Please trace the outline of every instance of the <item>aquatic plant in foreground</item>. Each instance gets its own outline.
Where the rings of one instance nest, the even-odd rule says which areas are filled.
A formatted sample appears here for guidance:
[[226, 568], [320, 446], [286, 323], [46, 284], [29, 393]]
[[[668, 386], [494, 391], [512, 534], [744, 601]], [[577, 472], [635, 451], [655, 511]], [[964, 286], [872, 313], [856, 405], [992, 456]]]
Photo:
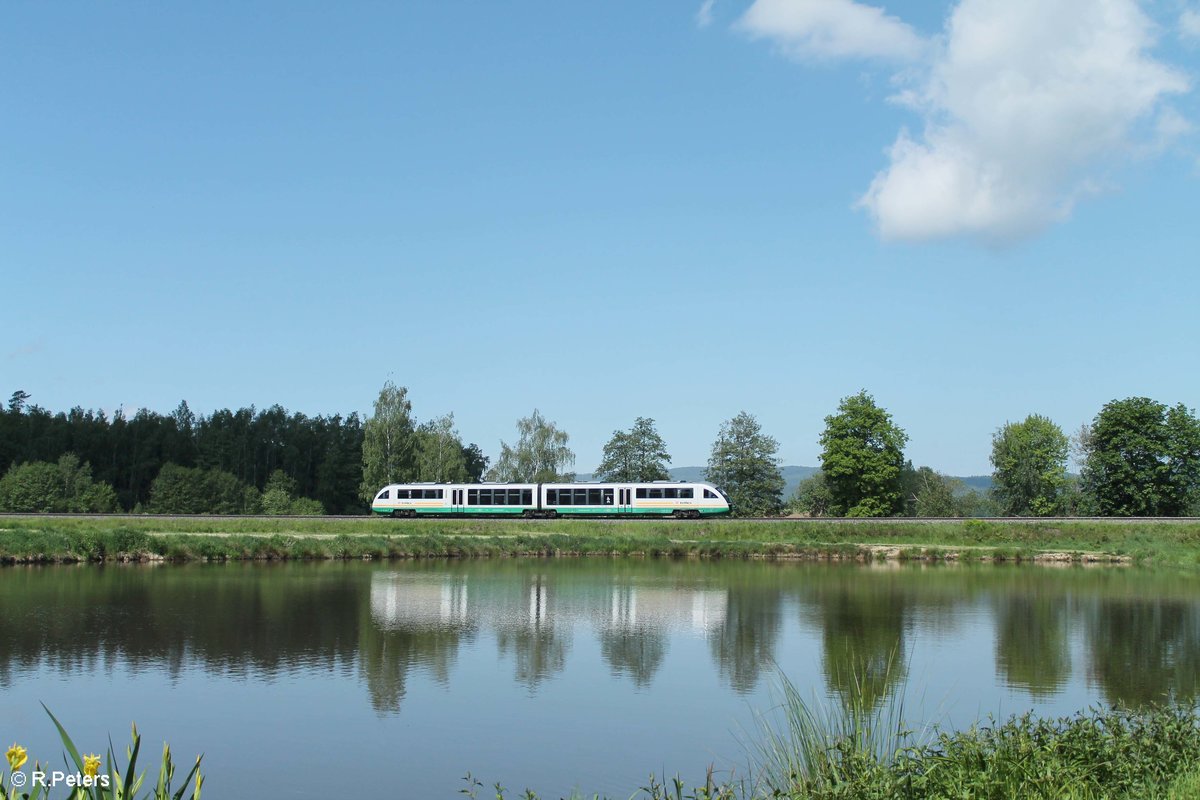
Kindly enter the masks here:
[[[1200, 715], [1194, 705], [1162, 705], [1139, 709], [1093, 708], [1073, 716], [1047, 719], [1028, 713], [999, 721], [988, 719], [961, 731], [944, 731], [935, 726], [910, 731], [903, 720], [902, 686], [887, 701], [873, 702], [857, 675], [840, 703], [807, 702], [790, 682], [781, 677], [781, 703], [760, 719], [760, 729], [749, 746], [751, 765], [745, 778], [714, 782], [711, 767], [704, 785], [688, 789], [682, 780], [653, 777], [630, 797], [645, 800], [953, 800], [972, 798], [1019, 800], [1200, 800]], [[468, 775], [469, 788], [462, 791], [472, 797], [481, 784]], [[526, 788], [522, 800], [537, 800], [538, 796]], [[495, 785], [495, 798], [505, 797], [504, 787]]]
[[[119, 767], [110, 742], [104, 758], [96, 754], [81, 754], [62, 724], [50, 711], [46, 709], [58, 732], [67, 754], [76, 769], [74, 773], [51, 769], [37, 760], [27, 775], [22, 769], [28, 760], [27, 749], [15, 743], [6, 752], [9, 775], [0, 774], [0, 800], [52, 800], [54, 790], [61, 786], [67, 790], [63, 800], [182, 800], [185, 796], [193, 800], [200, 800], [203, 778], [199, 770], [201, 759], [199, 755], [177, 790], [173, 788], [175, 767], [169, 746], [164, 745], [155, 784], [142, 793], [145, 775], [136, 772], [141, 740], [136, 725], [132, 727], [132, 743], [126, 748], [124, 770]], [[101, 770], [106, 762], [108, 770]]]

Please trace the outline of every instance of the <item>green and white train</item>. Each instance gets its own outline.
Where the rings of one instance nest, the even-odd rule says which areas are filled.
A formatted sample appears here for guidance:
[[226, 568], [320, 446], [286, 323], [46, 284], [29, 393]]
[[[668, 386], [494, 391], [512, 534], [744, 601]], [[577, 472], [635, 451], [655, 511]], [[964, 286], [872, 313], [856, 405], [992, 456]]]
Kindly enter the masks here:
[[543, 517], [577, 516], [697, 518], [730, 514], [731, 508], [727, 495], [711, 484], [667, 481], [644, 483], [519, 483], [445, 484], [427, 483], [391, 484], [382, 488], [373, 499], [372, 512], [398, 517], [440, 516]]

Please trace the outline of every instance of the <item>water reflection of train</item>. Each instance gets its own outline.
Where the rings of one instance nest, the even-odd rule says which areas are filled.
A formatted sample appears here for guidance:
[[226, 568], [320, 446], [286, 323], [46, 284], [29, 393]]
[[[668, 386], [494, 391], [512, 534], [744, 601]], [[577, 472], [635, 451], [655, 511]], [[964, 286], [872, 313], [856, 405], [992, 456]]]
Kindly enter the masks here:
[[435, 516], [499, 516], [548, 517], [570, 516], [695, 518], [726, 515], [732, 511], [728, 496], [712, 484], [668, 481], [645, 483], [437, 484], [431, 483], [391, 484], [380, 489], [372, 502], [372, 511], [378, 514], [402, 517]]
[[583, 620], [605, 629], [687, 630], [704, 634], [721, 626], [727, 617], [728, 597], [726, 590], [603, 584], [561, 588], [532, 574], [518, 592], [509, 585], [485, 581], [471, 583], [460, 577], [430, 577], [401, 573], [379, 572], [371, 580], [371, 612], [374, 623], [383, 630], [416, 630], [450, 627], [510, 627], [514, 625], [570, 624]]

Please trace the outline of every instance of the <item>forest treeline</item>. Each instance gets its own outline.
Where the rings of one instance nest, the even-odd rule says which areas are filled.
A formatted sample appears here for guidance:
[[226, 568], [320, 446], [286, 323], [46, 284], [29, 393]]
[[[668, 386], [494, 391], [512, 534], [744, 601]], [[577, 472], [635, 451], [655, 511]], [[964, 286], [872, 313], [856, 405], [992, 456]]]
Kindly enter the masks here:
[[[119, 410], [111, 415], [78, 407], [57, 414], [29, 402], [30, 396], [18, 390], [0, 413], [0, 464], [10, 468], [3, 481], [12, 483], [13, 473], [22, 466], [37, 465], [37, 475], [26, 470], [18, 487], [9, 485], [7, 495], [19, 488], [27, 494], [54, 481], [50, 466], [58, 468], [66, 491], [61, 458], [69, 456], [79, 465], [89, 465], [92, 480], [112, 488], [111, 503], [99, 496], [90, 505], [69, 491], [50, 509], [45, 491], [38, 494], [45, 511], [84, 511], [133, 510], [151, 510], [152, 486], [169, 464], [163, 488], [178, 502], [232, 514], [254, 509], [254, 491], [261, 495], [276, 472], [276, 482], [297, 496], [311, 499], [328, 513], [353, 513], [362, 509], [357, 496], [362, 467], [363, 422], [357, 414], [312, 417], [276, 406], [261, 410], [251, 407], [196, 415], [184, 401], [169, 415], [143, 409], [128, 417]], [[181, 478], [197, 485], [186, 499], [177, 490]]]
[[[380, 392], [370, 416], [309, 416], [280, 407], [224, 409], [197, 416], [184, 401], [167, 416], [143, 409], [131, 416], [75, 408], [56, 414], [31, 403], [29, 394], [17, 390], [0, 413], [0, 511], [255, 514], [364, 514], [375, 491], [391, 482], [541, 482], [574, 480], [574, 456], [567, 433], [537, 410], [516, 422], [517, 440], [502, 442], [494, 465], [476, 444], [462, 442], [451, 413], [418, 423], [406, 389], [387, 382]], [[1200, 516], [1200, 420], [1182, 404], [1171, 406], [1143, 397], [1113, 400], [1071, 438], [1052, 420], [1037, 414], [1001, 426], [992, 436], [993, 491], [981, 495], [927, 466], [915, 467], [905, 455], [908, 435], [866, 390], [844, 398], [824, 422], [819, 473], [803, 481], [793, 497], [784, 499], [778, 440], [766, 434], [755, 417], [744, 411], [721, 425], [706, 468], [706, 479], [726, 491], [738, 516], [793, 514], [805, 516]], [[648, 481], [668, 478], [669, 452], [652, 419], [638, 417], [628, 430], [614, 430], [593, 477], [610, 481]], [[1067, 473], [1072, 452], [1083, 468], [1078, 476]]]

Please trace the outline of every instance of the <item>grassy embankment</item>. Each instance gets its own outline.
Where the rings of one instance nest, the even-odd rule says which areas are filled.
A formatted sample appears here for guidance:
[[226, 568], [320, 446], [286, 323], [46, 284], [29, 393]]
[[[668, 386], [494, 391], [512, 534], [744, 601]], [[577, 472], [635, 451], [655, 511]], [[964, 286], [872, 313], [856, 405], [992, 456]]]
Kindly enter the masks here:
[[[633, 796], [642, 800], [956, 800], [967, 798], [1002, 800], [1197, 800], [1200, 796], [1200, 721], [1194, 708], [1184, 706], [1147, 708], [1136, 711], [1096, 709], [1070, 717], [1049, 719], [1026, 714], [1000, 722], [986, 721], [960, 731], [911, 731], [889, 713], [869, 710], [823, 714], [796, 700], [794, 690], [782, 705], [783, 724], [775, 728], [767, 727], [753, 747], [747, 776], [715, 780], [711, 771], [705, 785], [688, 789], [679, 779], [652, 778]], [[468, 774], [465, 794], [475, 799], [483, 785]], [[508, 793], [498, 784], [488, 795], [503, 799]], [[537, 800], [540, 796], [527, 789], [518, 797]]]
[[0, 518], [0, 563], [18, 563], [141, 560], [352, 559], [371, 558], [615, 555], [674, 557], [747, 558], [751, 557], [880, 560], [1115, 561], [1164, 566], [1200, 567], [1200, 523], [1099, 521], [1095, 522], [1033, 521], [1026, 523], [1000, 523], [974, 520], [911, 524], [885, 520], [844, 523], [804, 520], [761, 523], [735, 520], [670, 521], [638, 520], [602, 521], [438, 520], [238, 518], [234, 519], [85, 518], [21, 516]]
[[[912, 730], [904, 719], [903, 688], [882, 702], [872, 701], [870, 693], [852, 691], [838, 701], [808, 703], [782, 675], [779, 704], [759, 717], [759, 731], [750, 735], [744, 776], [715, 777], [711, 767], [704, 785], [688, 789], [680, 779], [653, 778], [632, 797], [653, 800], [955, 800], [966, 798], [1017, 800], [1200, 800], [1200, 716], [1194, 704], [1157, 705], [1135, 709], [1093, 709], [1063, 718], [1042, 718], [1029, 713], [999, 721], [980, 721], [963, 730], [942, 730], [936, 725]], [[468, 775], [463, 793], [475, 799], [483, 784]], [[883, 668], [889, 674], [899, 667], [893, 656]], [[519, 797], [536, 800], [539, 796], [527, 789]], [[506, 791], [496, 784], [494, 797], [505, 798]], [[855, 675], [850, 685], [861, 686], [862, 676]]]

